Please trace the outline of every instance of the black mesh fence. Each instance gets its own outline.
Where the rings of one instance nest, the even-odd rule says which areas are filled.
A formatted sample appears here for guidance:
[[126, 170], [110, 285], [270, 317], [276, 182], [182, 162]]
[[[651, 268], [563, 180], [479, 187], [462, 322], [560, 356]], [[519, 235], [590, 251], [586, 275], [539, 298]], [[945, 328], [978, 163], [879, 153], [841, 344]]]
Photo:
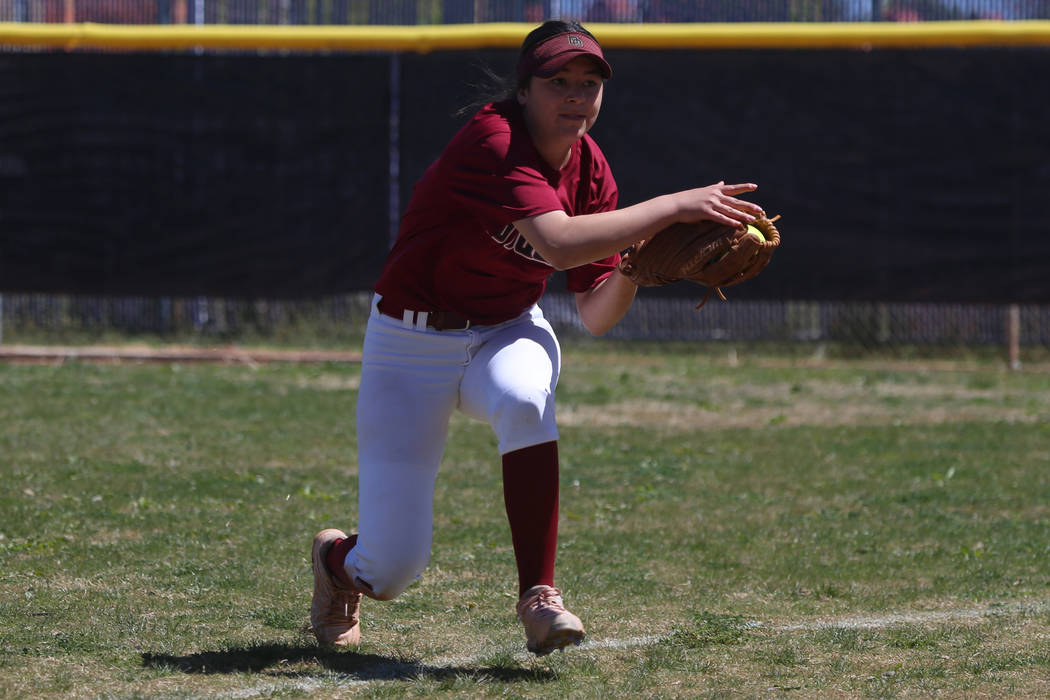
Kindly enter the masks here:
[[[383, 250], [317, 257], [316, 250], [346, 248], [337, 236], [355, 228], [385, 237], [413, 182], [455, 128], [475, 56], [447, 52], [421, 56], [249, 56], [137, 55], [130, 83], [114, 57], [54, 53], [0, 61], [0, 217], [9, 232], [0, 244], [0, 343], [72, 335], [90, 339], [111, 333], [211, 340], [264, 339], [332, 343], [360, 331], [368, 312], [367, 280], [378, 268]], [[1050, 349], [1050, 314], [1038, 252], [1050, 241], [1044, 221], [1024, 225], [1021, 204], [1041, 200], [1048, 177], [1045, 94], [1046, 49], [1021, 51], [813, 52], [758, 52], [675, 57], [677, 71], [651, 70], [657, 55], [616, 51], [618, 76], [598, 126], [619, 138], [596, 134], [616, 165], [626, 204], [676, 186], [675, 177], [700, 165], [720, 176], [729, 162], [760, 163], [768, 197], [784, 196], [786, 246], [767, 275], [696, 312], [701, 289], [645, 290], [612, 338], [716, 342], [815, 343], [881, 350], [914, 346]], [[841, 1], [819, 0], [708, 2], [570, 0], [535, 2], [308, 0], [0, 0], [0, 21], [51, 22], [293, 24], [415, 24], [540, 20], [554, 16], [613, 22], [892, 21], [1050, 18], [1050, 0]], [[732, 94], [732, 85], [718, 87], [718, 60], [755, 69], [728, 108], [693, 99], [675, 113], [702, 133], [722, 134], [642, 163], [632, 162], [650, 135], [637, 113], [662, 123], [659, 76], [680, 75], [689, 62], [690, 94]], [[555, 282], [542, 305], [561, 332], [582, 333], [572, 300]], [[283, 240], [299, 226], [314, 258], [265, 253], [264, 241]], [[856, 189], [855, 220], [828, 218], [824, 202]], [[331, 139], [355, 123], [375, 152], [365, 162], [358, 145]], [[52, 184], [70, 184], [52, 204], [54, 190], [31, 187], [26, 174], [39, 165]], [[381, 62], [366, 90], [349, 73], [357, 59]], [[912, 230], [902, 232], [888, 204], [913, 206]], [[395, 81], [403, 107], [395, 123], [387, 113]], [[967, 244], [962, 227], [976, 223], [984, 249]], [[33, 77], [51, 62], [61, 63], [52, 84]], [[778, 112], [775, 128], [764, 128], [758, 104]], [[57, 261], [44, 253], [59, 238], [69, 255]], [[175, 251], [168, 236], [174, 230], [193, 233]], [[809, 93], [792, 88], [792, 74], [816, 87]], [[775, 151], [784, 142], [806, 147], [800, 153]], [[129, 272], [146, 270], [148, 292]], [[246, 267], [242, 250], [266, 263]], [[281, 204], [286, 219], [263, 213]], [[777, 79], [769, 61], [785, 66]], [[144, 188], [158, 171], [166, 178]]]
[[247, 297], [301, 298], [356, 290], [371, 285], [385, 257], [389, 214], [387, 206], [388, 58], [379, 55], [289, 56], [269, 60], [253, 56], [146, 53], [132, 57], [107, 53], [0, 54], [0, 291], [162, 296], [206, 294]]
[[89, 22], [131, 24], [259, 24], [298, 25], [375, 24], [398, 25], [491, 22], [537, 22], [552, 17], [573, 18], [591, 22], [703, 22], [910, 21], [1050, 18], [1050, 0], [489, 0], [485, 1], [469, 0], [0, 0], [0, 21], [33, 22]]
[[[469, 98], [468, 78], [478, 58], [498, 67], [513, 60], [512, 52], [443, 52], [433, 55], [350, 54], [277, 56], [173, 53], [62, 53], [0, 54], [0, 292], [261, 298], [314, 298], [370, 289], [386, 255], [390, 233], [419, 178], [463, 121], [454, 111]], [[623, 205], [720, 180], [760, 183], [753, 199], [782, 218], [783, 245], [769, 271], [732, 291], [736, 300], [788, 299], [944, 303], [1044, 303], [1050, 299], [1050, 279], [1042, 262], [1050, 257], [1050, 223], [1028, 212], [1048, 191], [1050, 132], [1045, 127], [1050, 95], [1028, 87], [1050, 83], [1050, 54], [1041, 48], [979, 50], [815, 51], [609, 51], [617, 76], [606, 89], [601, 116], [592, 132], [613, 165]], [[678, 285], [657, 290], [663, 297], [690, 294]], [[1025, 82], [1004, 81], [1002, 75], [1025, 75]]]

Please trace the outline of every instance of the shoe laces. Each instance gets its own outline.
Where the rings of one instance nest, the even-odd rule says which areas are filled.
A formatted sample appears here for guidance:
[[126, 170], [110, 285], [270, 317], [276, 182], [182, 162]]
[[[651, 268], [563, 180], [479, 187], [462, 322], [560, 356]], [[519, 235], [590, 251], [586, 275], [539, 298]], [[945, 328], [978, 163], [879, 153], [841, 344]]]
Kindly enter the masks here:
[[546, 587], [522, 601], [519, 613], [519, 617], [527, 611], [542, 614], [559, 614], [567, 611], [563, 603], [561, 592], [559, 589], [552, 587]]

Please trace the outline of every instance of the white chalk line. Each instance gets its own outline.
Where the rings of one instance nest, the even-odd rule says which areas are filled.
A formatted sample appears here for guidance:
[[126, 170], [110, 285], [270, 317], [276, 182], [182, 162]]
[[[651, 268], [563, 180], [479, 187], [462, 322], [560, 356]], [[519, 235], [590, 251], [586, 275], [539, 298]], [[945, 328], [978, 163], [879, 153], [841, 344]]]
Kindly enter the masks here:
[[[830, 629], [882, 629], [901, 624], [931, 624], [989, 619], [1038, 614], [1050, 611], [1050, 601], [1031, 601], [1023, 603], [994, 604], [981, 607], [895, 613], [878, 616], [855, 616], [779, 624], [769, 624], [759, 621], [744, 622], [744, 628], [777, 632], [806, 632]], [[340, 687], [366, 685], [376, 681], [393, 680], [402, 678], [414, 671], [424, 672], [428, 669], [436, 669], [477, 666], [491, 654], [435, 658], [428, 661], [412, 662], [392, 662], [369, 667], [369, 679], [364, 680], [353, 674], [336, 674], [316, 679], [292, 679], [259, 683], [249, 687], [217, 694], [217, 698], [243, 699], [290, 690], [309, 693], [335, 684]], [[644, 647], [656, 644], [668, 638], [670, 634], [587, 640], [576, 648], [583, 650], [618, 650]], [[524, 661], [536, 658], [532, 654], [523, 651], [512, 655], [513, 660]]]
[[777, 631], [812, 631], [837, 628], [852, 629], [875, 629], [888, 627], [899, 624], [922, 624], [977, 620], [987, 618], [1034, 614], [1050, 611], [1050, 601], [1032, 601], [1024, 603], [1000, 604], [978, 608], [925, 611], [906, 613], [895, 613], [882, 616], [863, 616], [840, 618], [824, 621], [817, 621], [771, 626], [767, 628]]

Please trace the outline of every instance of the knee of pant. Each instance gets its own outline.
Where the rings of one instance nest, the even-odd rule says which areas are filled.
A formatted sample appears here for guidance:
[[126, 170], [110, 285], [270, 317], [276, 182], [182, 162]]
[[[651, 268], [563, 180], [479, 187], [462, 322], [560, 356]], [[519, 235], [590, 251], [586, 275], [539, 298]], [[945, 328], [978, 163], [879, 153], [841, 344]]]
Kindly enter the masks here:
[[500, 435], [508, 435], [520, 431], [532, 431], [543, 424], [549, 412], [550, 394], [546, 391], [538, 391], [530, 395], [508, 393], [500, 397], [493, 411], [492, 423]]
[[[401, 592], [387, 591], [377, 592], [369, 589], [366, 587], [362, 587], [361, 590], [366, 596], [375, 600], [382, 601], [389, 601], [395, 599]], [[359, 578], [358, 583], [361, 583]]]

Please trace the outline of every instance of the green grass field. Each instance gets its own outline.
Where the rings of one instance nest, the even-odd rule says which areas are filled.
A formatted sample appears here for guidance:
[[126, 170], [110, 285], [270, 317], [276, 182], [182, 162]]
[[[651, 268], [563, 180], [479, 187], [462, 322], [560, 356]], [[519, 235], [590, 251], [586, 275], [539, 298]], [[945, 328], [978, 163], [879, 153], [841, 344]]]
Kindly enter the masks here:
[[457, 418], [438, 485], [433, 559], [423, 578], [396, 602], [363, 604], [363, 646], [349, 653], [319, 649], [305, 634], [311, 585], [309, 541], [324, 526], [353, 527], [356, 509], [354, 409], [359, 369], [354, 364], [0, 364], [0, 698], [347, 697], [1050, 697], [1050, 372], [1009, 372], [992, 363], [810, 363], [741, 354], [731, 364], [723, 354], [582, 342], [567, 349], [560, 394], [562, 513], [558, 580], [569, 606], [588, 626], [588, 644], [538, 660], [528, 655], [513, 610], [516, 585], [494, 442], [485, 425]]

